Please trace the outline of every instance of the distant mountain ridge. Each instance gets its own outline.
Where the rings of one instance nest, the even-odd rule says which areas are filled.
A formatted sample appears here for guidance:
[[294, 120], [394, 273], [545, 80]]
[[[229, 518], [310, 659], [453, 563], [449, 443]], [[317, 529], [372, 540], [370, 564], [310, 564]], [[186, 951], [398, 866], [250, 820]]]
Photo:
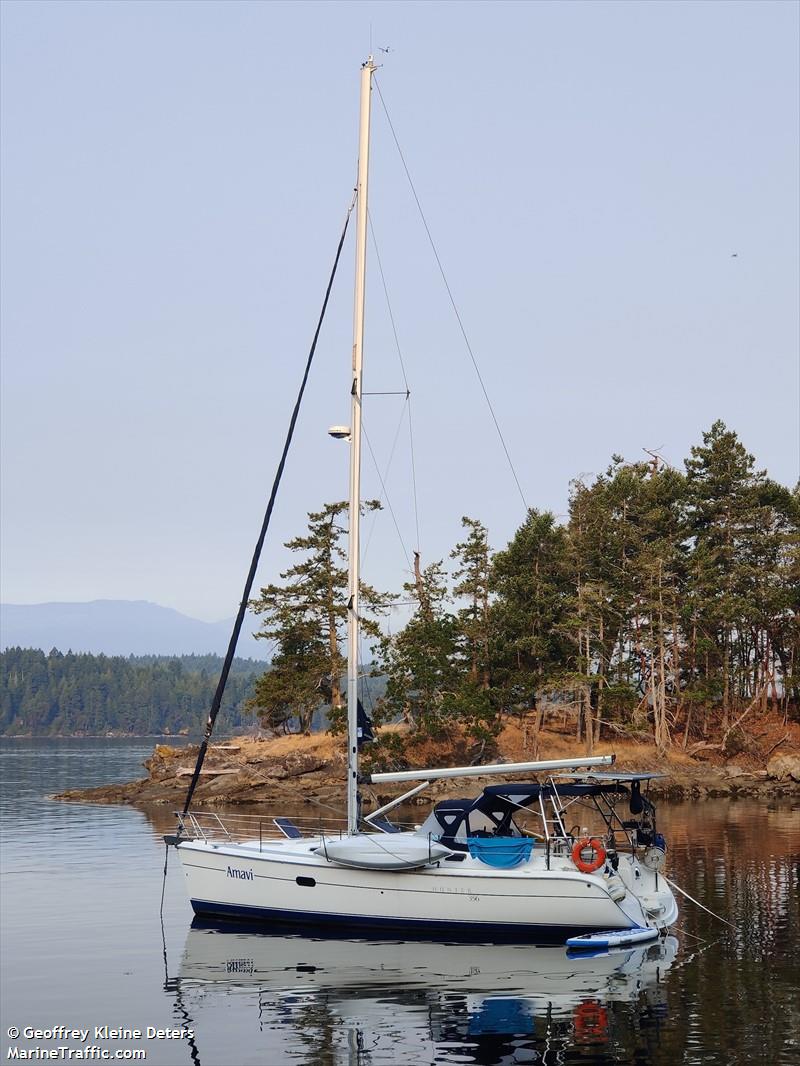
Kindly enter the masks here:
[[[55, 602], [29, 605], [0, 604], [0, 649], [16, 647], [79, 652], [110, 655], [156, 655], [225, 654], [233, 625], [232, 619], [211, 623], [192, 618], [172, 609], [147, 601], [96, 600], [87, 602]], [[268, 644], [257, 640], [251, 635], [258, 627], [258, 620], [248, 614], [237, 647], [237, 656], [266, 660]]]

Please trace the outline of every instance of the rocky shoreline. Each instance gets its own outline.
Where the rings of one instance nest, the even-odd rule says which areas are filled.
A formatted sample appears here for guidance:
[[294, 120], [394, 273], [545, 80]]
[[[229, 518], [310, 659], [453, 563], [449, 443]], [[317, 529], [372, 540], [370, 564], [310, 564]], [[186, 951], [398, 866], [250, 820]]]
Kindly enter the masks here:
[[[202, 807], [271, 804], [341, 806], [345, 768], [345, 753], [342, 740], [321, 734], [268, 739], [234, 738], [210, 746], [195, 796], [195, 806]], [[677, 750], [665, 758], [653, 746], [625, 741], [615, 745], [618, 770], [659, 770], [668, 775], [651, 783], [652, 795], [674, 799], [731, 796], [778, 797], [800, 795], [800, 761], [796, 743], [764, 760], [752, 758], [711, 763], [705, 750], [699, 758]], [[66, 801], [145, 806], [182, 804], [196, 760], [198, 746], [174, 747], [157, 743], [152, 756], [143, 763], [148, 777], [126, 783], [66, 791], [53, 798]], [[502, 761], [573, 757], [578, 754], [573, 743], [561, 736], [543, 737], [538, 753], [520, 752], [514, 742], [501, 743]], [[414, 802], [424, 805], [464, 792], [464, 784], [456, 778], [434, 782]], [[366, 786], [362, 791], [367, 804], [383, 803], [404, 791], [405, 785]], [[498, 777], [471, 779], [470, 791], [498, 781]]]

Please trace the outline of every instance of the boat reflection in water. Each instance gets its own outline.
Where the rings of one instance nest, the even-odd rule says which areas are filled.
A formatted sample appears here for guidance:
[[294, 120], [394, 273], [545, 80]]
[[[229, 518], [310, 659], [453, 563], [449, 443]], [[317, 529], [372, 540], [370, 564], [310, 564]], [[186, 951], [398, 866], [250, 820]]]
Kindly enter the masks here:
[[330, 939], [321, 937], [273, 935], [195, 921], [188, 935], [178, 981], [182, 1013], [196, 1022], [211, 993], [252, 993], [252, 1007], [258, 1010], [260, 1029], [274, 1042], [271, 1051], [293, 1047], [293, 1060], [313, 1062], [314, 1047], [329, 1046], [328, 1062], [478, 1062], [482, 1063], [555, 1062], [570, 1045], [603, 1055], [613, 1037], [615, 1004], [635, 1004], [650, 1020], [664, 1015], [666, 1000], [662, 978], [676, 956], [677, 940], [668, 936], [653, 943], [590, 954], [569, 952], [562, 946], [482, 945]]

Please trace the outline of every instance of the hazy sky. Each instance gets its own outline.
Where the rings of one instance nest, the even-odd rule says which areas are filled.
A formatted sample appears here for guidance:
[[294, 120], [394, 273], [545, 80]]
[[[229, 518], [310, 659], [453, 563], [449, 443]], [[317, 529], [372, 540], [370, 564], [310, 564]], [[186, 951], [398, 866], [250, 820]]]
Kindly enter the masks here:
[[[235, 611], [355, 176], [359, 66], [371, 44], [391, 47], [378, 78], [529, 504], [565, 513], [570, 478], [603, 470], [614, 451], [636, 460], [652, 447], [677, 464], [716, 418], [724, 419], [772, 476], [789, 485], [798, 478], [798, 4], [786, 2], [608, 3], [35, 3], [4, 0], [2, 13], [3, 600], [14, 602], [108, 598], [150, 599], [211, 621]], [[481, 517], [496, 548], [505, 544], [524, 516], [377, 99], [370, 206], [412, 391], [423, 563], [446, 556], [459, 536], [461, 515]], [[352, 242], [346, 253], [259, 576], [267, 582], [287, 563], [282, 541], [302, 530], [306, 511], [347, 494], [346, 447], [326, 437], [329, 424], [347, 422], [352, 312]], [[375, 259], [369, 267], [365, 389], [403, 388]], [[379, 519], [367, 551], [365, 577], [397, 589], [409, 569], [389, 514]], [[414, 548], [407, 429], [403, 426], [387, 483], [406, 548]], [[365, 411], [365, 425], [382, 463], [386, 460], [404, 404], [397, 397], [375, 397]], [[364, 495], [381, 494], [367, 452]]]

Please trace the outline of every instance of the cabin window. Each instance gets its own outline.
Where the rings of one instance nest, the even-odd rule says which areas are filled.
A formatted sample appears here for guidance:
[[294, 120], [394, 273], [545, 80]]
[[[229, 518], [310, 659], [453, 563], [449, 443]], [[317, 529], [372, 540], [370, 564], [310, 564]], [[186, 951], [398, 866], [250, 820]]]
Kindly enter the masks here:
[[308, 887], [316, 887], [316, 882], [314, 878], [301, 876], [296, 877], [296, 882], [299, 886]]

